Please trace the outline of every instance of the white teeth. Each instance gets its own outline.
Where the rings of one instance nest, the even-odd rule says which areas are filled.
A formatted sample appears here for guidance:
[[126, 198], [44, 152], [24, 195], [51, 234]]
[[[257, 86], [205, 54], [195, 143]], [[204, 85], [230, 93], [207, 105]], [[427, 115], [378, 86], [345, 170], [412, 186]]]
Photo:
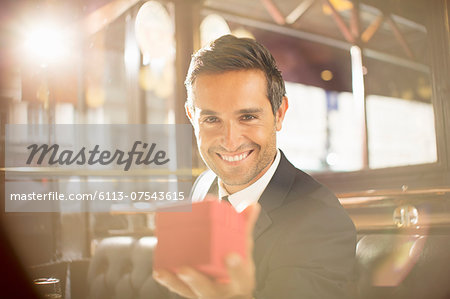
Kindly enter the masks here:
[[221, 155], [222, 159], [223, 159], [229, 162], [233, 162], [240, 161], [244, 159], [248, 156], [248, 151], [247, 153], [239, 154], [241, 155], [229, 156]]

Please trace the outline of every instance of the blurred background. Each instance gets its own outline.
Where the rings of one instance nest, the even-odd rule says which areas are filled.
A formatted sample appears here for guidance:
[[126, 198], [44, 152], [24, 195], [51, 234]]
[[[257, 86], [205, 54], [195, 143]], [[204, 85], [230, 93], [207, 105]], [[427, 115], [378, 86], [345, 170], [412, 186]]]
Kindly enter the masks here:
[[426, 22], [423, 10], [427, 9], [425, 1], [379, 1], [355, 1], [346, 0], [322, 1], [221, 1], [200, 1], [6, 1], [2, 14], [4, 29], [2, 35], [2, 83], [3, 115], [10, 124], [36, 124], [45, 123], [68, 124], [144, 124], [187, 123], [182, 104], [185, 100], [183, 81], [190, 54], [214, 39], [225, 34], [254, 38], [269, 48], [275, 57], [286, 81], [291, 105], [286, 127], [279, 135], [280, 145], [298, 167], [311, 171], [344, 171], [430, 163], [437, 161], [435, 126], [430, 78], [430, 55]]

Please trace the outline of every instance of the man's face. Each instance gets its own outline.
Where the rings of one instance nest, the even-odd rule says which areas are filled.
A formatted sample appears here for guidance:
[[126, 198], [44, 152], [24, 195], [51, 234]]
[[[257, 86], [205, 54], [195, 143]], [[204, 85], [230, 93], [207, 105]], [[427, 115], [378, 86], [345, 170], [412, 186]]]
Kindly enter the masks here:
[[261, 70], [240, 70], [238, 71], [229, 71], [218, 74], [202, 74], [198, 76], [192, 88], [193, 108], [187, 107], [187, 113], [194, 127], [200, 154], [207, 165], [223, 182], [230, 194], [239, 191], [250, 185], [262, 176], [270, 166], [276, 154], [276, 131], [280, 130], [285, 113], [288, 106], [286, 97], [281, 106], [274, 117], [269, 99], [266, 94], [267, 87], [266, 78]]

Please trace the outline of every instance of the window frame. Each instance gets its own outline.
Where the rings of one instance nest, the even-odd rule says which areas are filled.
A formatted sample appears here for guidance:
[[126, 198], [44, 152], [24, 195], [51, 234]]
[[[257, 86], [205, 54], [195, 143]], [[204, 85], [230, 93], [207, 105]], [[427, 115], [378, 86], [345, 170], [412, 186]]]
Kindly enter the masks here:
[[427, 189], [435, 187], [450, 187], [450, 130], [446, 129], [450, 127], [450, 84], [448, 79], [450, 75], [450, 53], [449, 0], [441, 0], [430, 3], [428, 16], [425, 25], [428, 31], [428, 37], [430, 62], [430, 76], [433, 93], [431, 101], [433, 106], [435, 122], [437, 161], [433, 163], [374, 169], [366, 169], [348, 172], [321, 172], [311, 174], [316, 178], [337, 193], [345, 193], [357, 191], [364, 191], [368, 193], [380, 190], [395, 190], [404, 191], [414, 189]]

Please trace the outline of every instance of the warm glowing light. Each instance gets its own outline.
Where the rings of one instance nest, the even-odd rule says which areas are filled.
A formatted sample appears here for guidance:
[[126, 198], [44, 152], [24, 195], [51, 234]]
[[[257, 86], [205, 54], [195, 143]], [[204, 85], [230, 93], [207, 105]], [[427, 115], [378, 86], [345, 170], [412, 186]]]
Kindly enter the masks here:
[[[330, 0], [330, 2], [336, 10], [340, 12], [349, 10], [353, 8], [353, 4], [351, 1], [347, 0]], [[328, 4], [323, 4], [322, 9], [323, 13], [326, 15], [331, 15], [332, 13], [332, 11]]]
[[239, 27], [231, 32], [232, 34], [233, 35], [239, 38], [246, 38], [255, 39], [254, 35], [249, 31], [246, 29], [242, 27]]
[[336, 165], [339, 161], [339, 156], [335, 153], [329, 153], [326, 157], [326, 161], [328, 165], [332, 166]]
[[136, 40], [143, 55], [146, 59], [147, 65], [150, 60], [157, 59], [171, 59], [175, 53], [175, 49], [174, 34], [175, 30], [172, 18], [164, 5], [156, 1], [147, 1], [140, 8], [136, 17], [135, 26]]
[[206, 16], [201, 23], [200, 27], [200, 31], [201, 43], [202, 47], [206, 45], [212, 41], [220, 37], [231, 33], [230, 29], [226, 21], [222, 16], [215, 14], [211, 14]]
[[361, 49], [357, 46], [352, 46], [350, 50], [351, 55], [352, 69], [352, 80], [353, 96], [359, 103], [364, 104], [364, 78], [362, 60], [362, 54]]
[[36, 26], [29, 30], [28, 34], [26, 35], [24, 45], [25, 55], [35, 62], [44, 67], [53, 62], [59, 61], [65, 57], [67, 53], [67, 40], [64, 33], [57, 25], [51, 24], [43, 24], [39, 26]]
[[105, 101], [105, 93], [104, 89], [99, 86], [92, 85], [88, 85], [86, 89], [86, 102], [88, 107], [93, 108], [98, 108], [102, 106], [104, 106], [103, 105]]
[[330, 81], [333, 77], [333, 73], [329, 70], [324, 70], [321, 72], [321, 76], [322, 80], [326, 81]]

